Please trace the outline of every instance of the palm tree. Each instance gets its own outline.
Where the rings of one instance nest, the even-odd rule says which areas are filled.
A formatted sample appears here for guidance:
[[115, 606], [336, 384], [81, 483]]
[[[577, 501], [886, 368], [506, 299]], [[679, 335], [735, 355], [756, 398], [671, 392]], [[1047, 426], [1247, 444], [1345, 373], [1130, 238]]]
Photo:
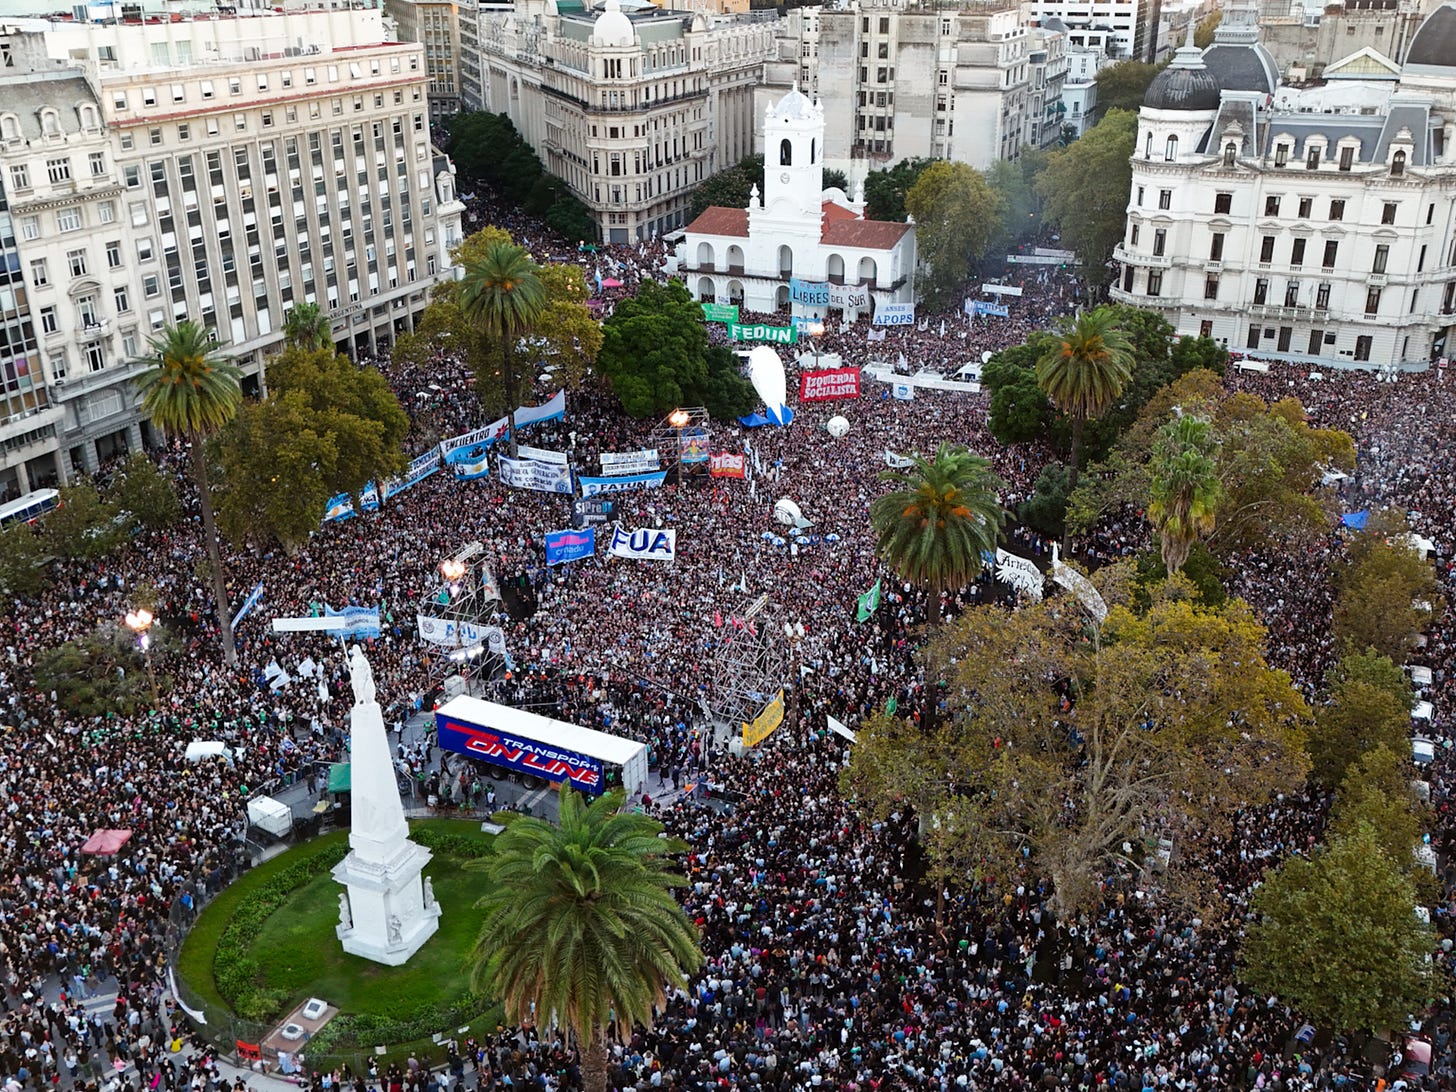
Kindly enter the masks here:
[[1179, 571], [1186, 561], [1194, 543], [1210, 534], [1215, 526], [1216, 507], [1221, 497], [1221, 487], [1216, 462], [1212, 454], [1213, 441], [1209, 422], [1191, 415], [1183, 415], [1161, 427], [1154, 446], [1150, 466], [1151, 483], [1147, 517], [1160, 536], [1162, 559], [1169, 574]]
[[673, 870], [669, 857], [689, 850], [684, 842], [659, 837], [663, 824], [643, 815], [622, 813], [623, 793], [611, 791], [589, 805], [563, 782], [558, 825], [530, 817], [515, 817], [481, 866], [491, 882], [490, 892], [475, 905], [485, 911], [484, 925], [470, 956], [472, 986], [479, 994], [501, 998], [511, 1022], [557, 1023], [573, 1034], [584, 1055], [583, 1073], [587, 1092], [605, 1092], [607, 1079], [607, 1037], [614, 1024], [618, 1039], [629, 1037], [635, 1024], [651, 1027], [654, 1012], [664, 1007], [670, 988], [683, 988], [703, 959], [696, 930], [671, 892], [687, 882]]
[[306, 350], [317, 350], [332, 346], [333, 338], [330, 320], [317, 303], [303, 302], [295, 305], [288, 311], [283, 330], [286, 344]]
[[[1134, 362], [1131, 346], [1125, 334], [1116, 326], [1114, 313], [1106, 307], [1101, 307], [1064, 322], [1055, 343], [1036, 364], [1036, 381], [1052, 403], [1072, 418], [1072, 430], [1067, 493], [1069, 497], [1076, 488], [1083, 428], [1087, 420], [1100, 414], [1120, 395], [1130, 378]], [[1069, 532], [1064, 530], [1062, 549], [1066, 554]]]
[[182, 436], [189, 442], [193, 471], [201, 503], [205, 542], [210, 563], [217, 614], [226, 661], [231, 667], [237, 660], [229, 612], [229, 600], [219, 547], [205, 452], [206, 439], [220, 430], [235, 416], [242, 397], [240, 369], [220, 351], [209, 332], [198, 323], [186, 319], [148, 339], [151, 353], [135, 362], [151, 366], [136, 379], [144, 410], [154, 426], [169, 436]]
[[991, 470], [989, 460], [971, 453], [965, 446], [942, 443], [932, 460], [915, 454], [911, 468], [880, 472], [881, 480], [895, 483], [896, 488], [874, 500], [870, 507], [871, 522], [879, 536], [877, 554], [905, 579], [935, 592], [963, 587], [978, 576], [984, 565], [983, 554], [994, 552], [1006, 514], [996, 494], [1003, 484]]
[[516, 454], [518, 445], [515, 426], [515, 410], [518, 403], [515, 367], [516, 344], [542, 313], [547, 305], [546, 290], [537, 272], [537, 267], [524, 247], [497, 241], [491, 244], [480, 259], [466, 265], [459, 298], [463, 312], [488, 337], [499, 342], [502, 359], [502, 372], [510, 414], [510, 446], [512, 457]]

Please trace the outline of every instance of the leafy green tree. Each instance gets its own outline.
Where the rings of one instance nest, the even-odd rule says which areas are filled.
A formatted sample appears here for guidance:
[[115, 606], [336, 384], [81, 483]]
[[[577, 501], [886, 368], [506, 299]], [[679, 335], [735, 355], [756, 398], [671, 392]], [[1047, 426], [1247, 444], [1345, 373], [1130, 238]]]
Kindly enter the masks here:
[[603, 344], [597, 361], [630, 417], [662, 416], [677, 407], [701, 405], [715, 418], [732, 419], [749, 411], [756, 402], [752, 387], [739, 373], [736, 357], [729, 350], [710, 344], [700, 308], [679, 280], [664, 285], [645, 280], [634, 298], [621, 301], [603, 327]]
[[824, 189], [837, 188], [844, 192], [848, 197], [850, 194], [848, 176], [842, 170], [834, 169], [827, 169], [822, 172], [822, 184]]
[[182, 515], [182, 508], [173, 477], [163, 473], [149, 457], [141, 452], [131, 456], [113, 479], [108, 490], [108, 500], [121, 511], [130, 513], [144, 527], [154, 530], [164, 529], [175, 525]]
[[1004, 484], [992, 472], [989, 461], [960, 445], [942, 443], [932, 459], [914, 453], [911, 468], [880, 471], [880, 479], [891, 484], [893, 489], [870, 502], [870, 520], [878, 537], [877, 554], [902, 578], [928, 590], [956, 590], [975, 580], [984, 567], [983, 553], [995, 551], [1006, 515], [996, 493]]
[[756, 186], [762, 196], [764, 189], [764, 157], [758, 153], [746, 157], [737, 164], [709, 177], [697, 186], [689, 200], [689, 218], [694, 219], [709, 207], [721, 207], [744, 209], [748, 207], [752, 189]]
[[598, 226], [589, 209], [579, 197], [562, 181], [553, 179], [549, 188], [552, 192], [550, 203], [543, 213], [543, 218], [548, 227], [566, 239], [581, 242], [594, 242], [599, 236]]
[[519, 339], [528, 335], [547, 306], [546, 292], [537, 267], [523, 247], [496, 243], [490, 246], [482, 258], [466, 266], [459, 297], [463, 312], [486, 336], [498, 343], [511, 425], [510, 451], [514, 458], [519, 447], [514, 414], [519, 405], [516, 347]]
[[1127, 202], [1131, 184], [1131, 162], [1137, 131], [1136, 113], [1125, 110], [1112, 110], [1094, 127], [1068, 147], [1052, 152], [1034, 186], [1044, 201], [1043, 221], [1056, 225], [1064, 245], [1076, 253], [1083, 272], [1094, 283], [1105, 284], [1111, 275], [1107, 265], [1125, 230]]
[[1215, 33], [1221, 22], [1223, 13], [1221, 9], [1217, 9], [1199, 21], [1195, 29], [1194, 44], [1200, 49], [1207, 49], [1213, 42]]
[[985, 172], [985, 181], [999, 200], [1001, 215], [992, 236], [991, 246], [997, 252], [1036, 237], [1040, 229], [1041, 200], [1034, 187], [1035, 177], [1045, 167], [1046, 155], [1040, 150], [1024, 147], [1017, 161], [997, 160]]
[[1104, 123], [1114, 110], [1136, 114], [1142, 105], [1150, 84], [1164, 66], [1129, 59], [1120, 61], [1102, 68], [1097, 72], [1097, 112], [1099, 125]]
[[332, 327], [328, 316], [317, 303], [299, 302], [292, 306], [287, 313], [284, 326], [285, 342], [287, 346], [310, 351], [333, 347]]
[[927, 298], [934, 306], [944, 306], [960, 288], [971, 265], [983, 256], [1002, 215], [1000, 199], [979, 171], [962, 162], [936, 161], [922, 171], [905, 198], [906, 209], [915, 217], [917, 251], [930, 270], [922, 285]]
[[[1071, 419], [1072, 429], [1068, 466], [1069, 470], [1068, 493], [1075, 492], [1083, 430], [1087, 420], [1103, 412], [1121, 393], [1130, 377], [1133, 361], [1129, 342], [1116, 323], [1116, 314], [1105, 307], [1063, 321], [1059, 334], [1037, 362], [1036, 375], [1038, 383], [1051, 402]], [[1068, 546], [1064, 537], [1063, 550]]]
[[1378, 1032], [1397, 1027], [1426, 1007], [1434, 992], [1433, 970], [1428, 958], [1436, 942], [1431, 928], [1416, 917], [1415, 887], [1407, 870], [1388, 856], [1374, 828], [1361, 824], [1351, 835], [1334, 840], [1311, 859], [1292, 857], [1265, 879], [1253, 896], [1254, 923], [1246, 931], [1238, 967], [1239, 977], [1259, 992], [1273, 995], [1317, 1025], [1339, 1032]]
[[906, 218], [906, 198], [924, 170], [934, 161], [927, 158], [902, 159], [891, 168], [871, 171], [866, 176], [864, 188], [867, 219], [904, 222]]
[[218, 441], [221, 479], [218, 490], [219, 523], [231, 542], [261, 548], [276, 540], [290, 555], [296, 554], [319, 527], [329, 499], [341, 490], [336, 487], [340, 458], [338, 436], [327, 428], [329, 418], [312, 410], [302, 390], [273, 391], [264, 402], [245, 405]]
[[629, 1037], [635, 1024], [651, 1028], [655, 1014], [665, 1008], [670, 990], [687, 988], [687, 976], [703, 964], [698, 933], [671, 891], [687, 885], [670, 858], [688, 851], [686, 842], [660, 837], [664, 826], [648, 816], [622, 812], [623, 794], [610, 792], [588, 805], [563, 782], [559, 823], [515, 816], [495, 844], [495, 852], [481, 862], [491, 887], [476, 906], [484, 912], [483, 928], [470, 957], [472, 986], [483, 996], [499, 997], [511, 1021], [554, 1019], [574, 1036], [583, 1054], [582, 1075], [587, 1092], [605, 1092], [607, 1085], [607, 1034], [614, 1023], [620, 1039]]
[[1154, 447], [1150, 469], [1151, 485], [1146, 515], [1159, 535], [1163, 563], [1169, 573], [1178, 572], [1186, 561], [1192, 546], [1212, 532], [1221, 491], [1213, 449], [1212, 427], [1209, 421], [1190, 414], [1185, 414], [1164, 426]]
[[90, 479], [81, 478], [60, 490], [60, 506], [47, 514], [41, 525], [41, 533], [47, 552], [55, 556], [69, 559], [92, 560], [106, 556], [127, 539], [132, 523], [131, 517], [122, 517], [118, 505], [104, 500]]
[[1069, 473], [1066, 466], [1058, 462], [1051, 462], [1042, 467], [1035, 482], [1032, 496], [1018, 506], [1018, 518], [1026, 525], [1041, 534], [1059, 540], [1064, 533], [1064, 529]]
[[1335, 839], [1354, 837], [1362, 825], [1367, 825], [1374, 831], [1382, 849], [1392, 861], [1411, 872], [1420, 870], [1414, 851], [1431, 819], [1430, 809], [1413, 793], [1412, 784], [1416, 774], [1411, 761], [1382, 743], [1365, 753], [1347, 772], [1341, 784], [1330, 818], [1329, 833]]
[[1036, 380], [1036, 363], [1054, 344], [1053, 334], [1038, 330], [1023, 345], [1010, 347], [995, 354], [982, 369], [982, 384], [991, 394], [988, 424], [993, 436], [1003, 444], [1034, 441], [1049, 435], [1057, 414]]
[[862, 811], [878, 817], [912, 804], [923, 828], [950, 815], [959, 845], [957, 864], [989, 876], [1052, 880], [1058, 918], [1097, 904], [1104, 879], [1114, 889], [1142, 873], [1162, 837], [1172, 840], [1177, 850], [1152, 885], [1168, 898], [1199, 898], [1209, 879], [1200, 855], [1228, 838], [1243, 811], [1299, 785], [1304, 773], [1305, 704], [1286, 673], [1269, 668], [1261, 652], [1267, 634], [1242, 600], [1215, 609], [1192, 603], [1186, 583], [1175, 576], [1141, 615], [1115, 602], [1101, 625], [1059, 600], [1025, 605], [1011, 614], [991, 605], [967, 611], [935, 640], [926, 662], [942, 665], [941, 685], [952, 706], [949, 719], [922, 732], [892, 728], [883, 717], [861, 725], [854, 761], [841, 780]]
[[1397, 752], [1410, 749], [1408, 743], [1412, 689], [1403, 671], [1386, 656], [1371, 650], [1360, 653], [1348, 653], [1339, 660], [1326, 679], [1327, 697], [1318, 708], [1309, 746], [1315, 779], [1330, 789], [1339, 786], [1350, 769], [1367, 753], [1381, 746]]
[[[1227, 570], [1202, 542], [1194, 542], [1178, 573], [1192, 588], [1195, 602], [1205, 606], [1218, 607], [1224, 604], [1228, 598], [1223, 582], [1227, 575]], [[1161, 557], [1161, 551], [1148, 549], [1137, 556], [1134, 601], [1138, 610], [1146, 610], [1166, 583], [1170, 575]]]
[[241, 400], [241, 371], [221, 351], [211, 334], [197, 323], [186, 319], [149, 339], [151, 355], [142, 361], [151, 367], [136, 379], [143, 410], [157, 428], [167, 435], [184, 437], [189, 443], [194, 480], [198, 488], [218, 625], [227, 664], [235, 667], [237, 660], [232, 631], [227, 581], [220, 554], [205, 447], [207, 438], [221, 430], [235, 415]]
[[1393, 511], [1373, 513], [1365, 529], [1349, 541], [1346, 560], [1337, 573], [1338, 592], [1333, 615], [1333, 630], [1343, 649], [1370, 648], [1391, 658], [1395, 663], [1403, 665], [1418, 636], [1438, 617], [1442, 604], [1433, 566], [1408, 544], [1409, 529], [1403, 514]]
[[49, 555], [42, 537], [32, 526], [22, 523], [15, 523], [0, 529], [0, 594], [0, 615], [8, 605], [15, 605], [18, 598], [36, 595], [49, 585], [51, 577], [44, 561]]
[[[151, 690], [146, 663], [135, 634], [118, 623], [110, 622], [99, 626], [76, 641], [40, 651], [35, 657], [33, 670], [36, 688], [44, 692], [55, 692], [60, 706], [76, 716], [86, 718], [101, 717], [111, 714], [130, 716], [146, 708], [151, 702]], [[147, 633], [154, 658], [167, 655], [172, 643], [164, 627], [155, 624]]]

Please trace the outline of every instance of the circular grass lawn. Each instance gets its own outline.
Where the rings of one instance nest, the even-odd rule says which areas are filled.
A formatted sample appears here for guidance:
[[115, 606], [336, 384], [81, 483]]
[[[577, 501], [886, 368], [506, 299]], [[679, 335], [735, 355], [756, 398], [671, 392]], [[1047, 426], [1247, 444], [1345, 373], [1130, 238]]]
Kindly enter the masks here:
[[[425, 869], [442, 910], [437, 931], [403, 967], [387, 967], [345, 952], [337, 936], [340, 886], [326, 868], [287, 892], [246, 941], [246, 955], [259, 968], [255, 986], [287, 996], [273, 1018], [278, 1021], [305, 998], [318, 997], [339, 1008], [341, 1016], [389, 1021], [410, 1020], [417, 1014], [448, 1009], [469, 998], [467, 960], [482, 920], [474, 904], [484, 892], [485, 875], [464, 869], [465, 862], [494, 840], [480, 831], [478, 822], [431, 819], [410, 823], [422, 843], [436, 842], [433, 858]], [[339, 831], [290, 849], [246, 873], [215, 898], [200, 914], [183, 944], [176, 970], [203, 1006], [233, 1012], [214, 981], [214, 958], [220, 939], [243, 902], [273, 887], [296, 864], [329, 850], [340, 854], [347, 849], [347, 831]]]

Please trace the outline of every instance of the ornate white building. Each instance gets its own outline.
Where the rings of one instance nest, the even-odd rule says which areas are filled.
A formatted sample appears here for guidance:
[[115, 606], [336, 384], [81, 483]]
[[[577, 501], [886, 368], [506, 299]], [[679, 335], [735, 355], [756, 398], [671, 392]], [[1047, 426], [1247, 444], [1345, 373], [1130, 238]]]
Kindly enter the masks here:
[[1186, 45], [1149, 87], [1140, 116], [1125, 236], [1114, 255], [1119, 266], [1112, 298], [1162, 311], [1181, 334], [1208, 334], [1240, 352], [1321, 365], [1421, 368], [1449, 351], [1456, 306], [1456, 3], [1447, 3], [1430, 14], [1413, 40], [1397, 82], [1334, 81], [1306, 90], [1277, 86], [1277, 69], [1246, 11], [1231, 9], [1207, 52]]
[[[916, 254], [914, 224], [863, 220], [864, 199], [849, 200], [840, 189], [823, 189], [825, 115], [822, 105], [794, 89], [765, 112], [765, 187], [761, 196], [755, 187], [748, 209], [709, 207], [688, 226], [678, 254], [686, 285], [702, 300], [735, 303], [753, 311], [768, 312], [790, 306], [790, 279], [862, 288], [865, 305], [846, 309], [864, 314], [877, 304], [912, 302]], [[808, 315], [828, 311], [794, 304], [794, 312]]]

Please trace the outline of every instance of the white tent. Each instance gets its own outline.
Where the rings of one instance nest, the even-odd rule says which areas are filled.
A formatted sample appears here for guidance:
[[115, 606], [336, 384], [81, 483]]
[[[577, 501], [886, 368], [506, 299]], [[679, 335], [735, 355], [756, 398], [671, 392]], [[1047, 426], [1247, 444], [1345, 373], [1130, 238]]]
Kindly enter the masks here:
[[1413, 719], [1427, 720], [1428, 721], [1432, 719], [1434, 711], [1433, 703], [1426, 701], [1417, 701], [1412, 709], [1411, 714]]
[[1410, 672], [1412, 681], [1415, 685], [1424, 687], [1432, 684], [1433, 680], [1433, 675], [1432, 671], [1429, 667], [1417, 665], [1409, 665], [1408, 669]]
[[1429, 764], [1434, 761], [1435, 747], [1433, 742], [1422, 737], [1415, 737], [1412, 741], [1412, 757], [1414, 762], [1420, 765]]
[[197, 740], [188, 744], [184, 753], [185, 760], [189, 762], [197, 762], [207, 758], [219, 757], [225, 760], [229, 765], [233, 765], [233, 753], [222, 741], [209, 741]]
[[291, 832], [293, 822], [292, 811], [288, 806], [270, 797], [261, 796], [248, 800], [247, 811], [249, 824], [281, 837]]

